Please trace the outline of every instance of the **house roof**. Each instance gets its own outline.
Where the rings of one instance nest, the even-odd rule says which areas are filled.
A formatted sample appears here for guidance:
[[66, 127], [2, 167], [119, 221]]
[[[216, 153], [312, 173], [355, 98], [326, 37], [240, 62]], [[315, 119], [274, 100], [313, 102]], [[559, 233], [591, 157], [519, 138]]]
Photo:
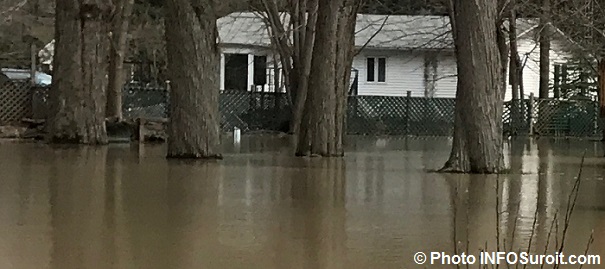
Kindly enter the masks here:
[[[364, 47], [368, 49], [399, 50], [424, 50], [433, 49], [454, 50], [453, 42], [449, 20], [448, 16], [414, 15], [381, 15], [359, 14], [357, 18], [355, 43], [357, 47]], [[237, 12], [221, 18], [217, 22], [219, 30], [219, 41], [222, 46], [227, 46], [231, 45], [240, 46], [271, 47], [271, 38], [262, 16], [252, 12]], [[538, 26], [537, 20], [527, 19], [518, 19], [517, 24], [517, 34], [519, 38], [531, 37], [530, 32]], [[38, 53], [44, 64], [51, 64], [54, 50], [54, 39]], [[282, 13], [280, 16], [283, 23], [287, 26], [289, 19], [287, 13]]]
[[[357, 17], [355, 42], [357, 47], [380, 49], [408, 50], [415, 49], [453, 49], [453, 40], [448, 16], [406, 15], [381, 15], [359, 14]], [[224, 45], [270, 46], [271, 42], [269, 33], [266, 28], [262, 16], [251, 12], [238, 12], [219, 19], [218, 24], [219, 28], [220, 42]], [[537, 26], [536, 20], [521, 19], [517, 21], [518, 36], [521, 37]], [[285, 13], [281, 15], [283, 24], [288, 24], [288, 17]]]

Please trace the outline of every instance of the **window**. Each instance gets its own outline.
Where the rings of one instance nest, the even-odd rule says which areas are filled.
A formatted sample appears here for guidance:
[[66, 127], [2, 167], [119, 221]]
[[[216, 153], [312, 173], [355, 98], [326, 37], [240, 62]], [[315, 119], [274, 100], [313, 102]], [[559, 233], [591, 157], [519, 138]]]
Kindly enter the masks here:
[[267, 84], [267, 56], [254, 56], [254, 85], [263, 85]]
[[375, 59], [373, 58], [367, 58], [367, 80], [368, 82], [372, 82], [375, 81]]
[[231, 91], [229, 90], [247, 91], [248, 89], [247, 82], [248, 84], [248, 54], [225, 54], [224, 80], [224, 84], [225, 90]]
[[370, 82], [386, 82], [386, 58], [382, 57], [380, 58], [367, 58], [367, 81]]

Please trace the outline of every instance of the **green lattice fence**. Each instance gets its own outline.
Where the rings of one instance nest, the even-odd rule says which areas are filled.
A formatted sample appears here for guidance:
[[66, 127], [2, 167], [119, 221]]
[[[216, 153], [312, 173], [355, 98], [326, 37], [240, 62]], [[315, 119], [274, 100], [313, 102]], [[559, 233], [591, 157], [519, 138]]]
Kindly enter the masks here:
[[598, 124], [598, 103], [591, 100], [570, 100], [536, 99], [533, 104], [535, 116], [533, 131], [535, 135], [561, 137], [599, 137], [602, 133]]
[[410, 122], [410, 127], [407, 135], [422, 136], [449, 136], [453, 134], [454, 119], [455, 99], [445, 98], [417, 98], [413, 97], [409, 99], [410, 109], [409, 116]]
[[357, 96], [349, 98], [348, 103], [347, 123], [348, 129], [348, 133], [365, 135], [376, 134], [404, 134], [407, 132], [408, 104], [406, 98], [385, 96]]
[[32, 99], [31, 82], [28, 80], [20, 81], [12, 80], [8, 80], [0, 83], [0, 124], [5, 125], [12, 124], [20, 121], [24, 118], [32, 118]]
[[[168, 92], [162, 87], [137, 86], [133, 85], [127, 85], [123, 90], [123, 114], [126, 119], [135, 119], [140, 117], [151, 118], [160, 118], [167, 117], [169, 108], [168, 105]], [[33, 118], [38, 119], [45, 119], [48, 114], [48, 93], [51, 88], [45, 87], [37, 87], [32, 89], [32, 102]]]
[[244, 131], [270, 130], [279, 131], [286, 131], [289, 125], [290, 109], [288, 105], [288, 100], [286, 95], [282, 93], [252, 92], [233, 91], [231, 92], [225, 92], [221, 93], [219, 101], [219, 109], [221, 113], [221, 128], [226, 131], [232, 130], [236, 127]]
[[503, 130], [506, 135], [530, 135], [530, 121], [531, 115], [530, 111], [532, 103], [527, 99], [523, 100], [512, 100], [504, 103], [503, 114]]
[[349, 98], [347, 124], [349, 134], [364, 135], [404, 135], [427, 136], [450, 136], [453, 130], [454, 109], [455, 103], [454, 99], [438, 98], [423, 98], [391, 96], [355, 96]]
[[163, 87], [155, 87], [143, 86], [127, 85], [123, 91], [123, 116], [128, 119], [134, 119], [142, 117], [151, 118], [167, 118], [169, 115], [169, 92]]
[[[455, 100], [444, 98], [426, 98], [398, 96], [352, 96], [348, 98], [347, 117], [347, 134], [365, 135], [450, 136], [453, 131]], [[601, 137], [602, 128], [598, 123], [598, 107], [596, 102], [591, 100], [527, 100], [505, 101], [503, 109], [503, 130], [506, 135], [532, 135], [560, 137]], [[232, 130], [237, 127], [245, 132], [260, 130], [286, 131], [289, 124], [290, 110], [287, 95], [282, 93], [247, 92], [243, 91], [229, 91], [220, 93], [219, 106], [221, 118], [221, 129], [225, 131]], [[36, 118], [46, 118], [47, 112], [48, 88], [32, 88], [25, 84], [16, 88], [12, 83], [9, 90], [4, 90], [0, 104], [0, 120], [5, 121], [17, 121], [32, 114]], [[149, 117], [169, 117], [169, 93], [163, 88], [135, 87], [125, 87], [123, 100], [124, 114], [126, 118]]]

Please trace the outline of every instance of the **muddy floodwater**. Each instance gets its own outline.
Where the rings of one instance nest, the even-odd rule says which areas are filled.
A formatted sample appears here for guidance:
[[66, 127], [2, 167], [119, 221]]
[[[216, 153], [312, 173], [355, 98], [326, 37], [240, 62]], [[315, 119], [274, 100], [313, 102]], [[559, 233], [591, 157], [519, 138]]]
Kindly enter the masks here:
[[[192, 268], [293, 269], [456, 268], [439, 263], [418, 265], [414, 262], [414, 253], [442, 252], [453, 255], [454, 251], [479, 254], [480, 249], [496, 250], [496, 238], [500, 239], [500, 250], [527, 251], [529, 245], [531, 254], [554, 254], [562, 243], [566, 255], [605, 255], [605, 158], [600, 143], [587, 141], [549, 140], [515, 140], [507, 143], [505, 159], [511, 170], [509, 174], [496, 176], [445, 175], [429, 172], [440, 167], [447, 159], [451, 142], [447, 139], [401, 139], [347, 138], [347, 157], [341, 159], [293, 158], [290, 138], [244, 136], [240, 145], [233, 145], [226, 137], [224, 161], [216, 162], [188, 161], [166, 161], [164, 145], [114, 145], [96, 148], [51, 147], [43, 144], [1, 142], [0, 150], [0, 269], [138, 268], [145, 269]], [[576, 180], [584, 151], [586, 157], [578, 196], [567, 229], [565, 219], [569, 196]], [[601, 265], [586, 265], [582, 268], [605, 268]], [[526, 268], [541, 268], [532, 264]], [[580, 268], [574, 265], [560, 268]]]

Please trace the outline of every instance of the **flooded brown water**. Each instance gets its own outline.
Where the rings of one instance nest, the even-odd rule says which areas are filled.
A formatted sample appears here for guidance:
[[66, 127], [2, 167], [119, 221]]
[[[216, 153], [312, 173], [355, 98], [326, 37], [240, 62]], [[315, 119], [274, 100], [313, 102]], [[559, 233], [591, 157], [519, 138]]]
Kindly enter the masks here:
[[[349, 138], [347, 156], [340, 160], [293, 158], [289, 138], [244, 138], [240, 146], [225, 144], [225, 160], [218, 162], [184, 161], [168, 161], [164, 159], [165, 146], [114, 145], [98, 148], [58, 148], [40, 144], [0, 143], [0, 269], [21, 268], [260, 268], [340, 269], [349, 268], [455, 268], [443, 265], [417, 265], [412, 258], [417, 251], [454, 253], [454, 245], [471, 253], [485, 247], [495, 251], [496, 237], [501, 239], [501, 249], [526, 250], [532, 237], [531, 253], [543, 253], [548, 241], [550, 254], [563, 241], [562, 234], [568, 196], [573, 186], [583, 152], [587, 155], [580, 192], [564, 242], [564, 254], [583, 255], [592, 232], [594, 240], [588, 253], [605, 256], [605, 160], [600, 143], [569, 141], [536, 141], [517, 140], [507, 145], [506, 160], [513, 172], [499, 176], [446, 175], [426, 172], [442, 165], [449, 153], [449, 139], [401, 139], [397, 140]], [[502, 214], [496, 219], [497, 204]], [[605, 268], [587, 265], [582, 268]]]

